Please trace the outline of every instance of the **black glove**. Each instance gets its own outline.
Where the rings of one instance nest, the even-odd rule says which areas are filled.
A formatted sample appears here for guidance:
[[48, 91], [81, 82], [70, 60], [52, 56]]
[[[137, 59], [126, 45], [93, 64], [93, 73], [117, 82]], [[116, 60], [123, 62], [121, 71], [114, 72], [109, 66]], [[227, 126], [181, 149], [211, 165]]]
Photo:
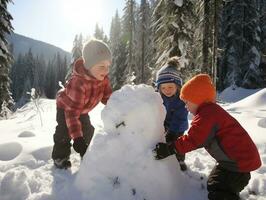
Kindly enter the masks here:
[[170, 143], [174, 142], [177, 138], [177, 135], [174, 133], [170, 132], [166, 132], [165, 139], [166, 139], [166, 143]]
[[154, 156], [156, 160], [164, 159], [165, 158], [176, 153], [175, 146], [174, 148], [174, 143], [169, 144], [163, 143], [159, 143], [155, 146], [157, 147], [152, 151], [155, 153], [155, 156]]
[[83, 137], [79, 137], [74, 139], [73, 147], [76, 152], [80, 154], [81, 157], [83, 157], [87, 149], [88, 145], [85, 141]]

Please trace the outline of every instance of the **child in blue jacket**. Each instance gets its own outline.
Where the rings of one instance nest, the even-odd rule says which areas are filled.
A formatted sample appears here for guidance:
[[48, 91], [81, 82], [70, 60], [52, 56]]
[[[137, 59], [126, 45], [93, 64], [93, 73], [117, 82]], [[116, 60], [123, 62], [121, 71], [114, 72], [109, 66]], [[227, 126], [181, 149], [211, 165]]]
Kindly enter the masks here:
[[[163, 103], [165, 107], [167, 112], [164, 124], [165, 129], [166, 133], [165, 137], [167, 143], [171, 143], [184, 134], [184, 133], [188, 128], [188, 120], [187, 118], [188, 112], [183, 101], [179, 97], [180, 90], [182, 85], [182, 80], [179, 75], [179, 73], [177, 69], [179, 65], [178, 57], [171, 57], [168, 61], [166, 65], [161, 68], [157, 73], [156, 82], [157, 89], [160, 93], [163, 100]], [[179, 162], [181, 171], [186, 171], [187, 167], [185, 163], [185, 155], [176, 155], [177, 159]]]

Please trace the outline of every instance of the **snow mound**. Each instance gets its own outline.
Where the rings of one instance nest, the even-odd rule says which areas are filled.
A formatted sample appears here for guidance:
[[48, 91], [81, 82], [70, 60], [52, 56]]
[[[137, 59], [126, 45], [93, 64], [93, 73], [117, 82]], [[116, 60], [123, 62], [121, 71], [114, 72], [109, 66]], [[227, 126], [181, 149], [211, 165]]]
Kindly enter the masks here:
[[246, 97], [251, 95], [259, 91], [261, 89], [250, 90], [252, 89], [246, 89], [239, 87], [230, 86], [224, 90], [218, 95], [218, 99], [222, 101], [230, 103], [234, 103], [241, 100], [242, 99], [246, 98]]
[[227, 110], [232, 111], [240, 111], [255, 110], [262, 109], [260, 110], [265, 111], [266, 109], [266, 88], [260, 90], [254, 94], [251, 95], [235, 103], [234, 103], [227, 107]]
[[143, 85], [133, 86], [126, 85], [121, 89], [113, 93], [102, 113], [102, 118], [104, 126], [104, 132], [96, 134], [89, 149], [86, 153], [77, 176], [75, 185], [81, 191], [85, 199], [101, 200], [150, 199], [163, 199], [172, 200], [181, 195], [185, 188], [184, 180], [179, 169], [176, 158], [173, 156], [161, 161], [154, 160], [152, 150], [157, 142], [163, 140], [163, 123], [165, 116], [165, 111], [161, 97], [152, 87]]

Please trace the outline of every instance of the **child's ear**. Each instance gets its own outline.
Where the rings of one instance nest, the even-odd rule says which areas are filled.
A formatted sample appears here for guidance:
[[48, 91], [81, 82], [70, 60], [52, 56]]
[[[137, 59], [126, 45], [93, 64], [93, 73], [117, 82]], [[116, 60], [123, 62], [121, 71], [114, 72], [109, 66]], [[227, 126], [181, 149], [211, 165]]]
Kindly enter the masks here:
[[179, 85], [177, 85], [177, 89], [180, 94], [181, 88], [181, 86]]

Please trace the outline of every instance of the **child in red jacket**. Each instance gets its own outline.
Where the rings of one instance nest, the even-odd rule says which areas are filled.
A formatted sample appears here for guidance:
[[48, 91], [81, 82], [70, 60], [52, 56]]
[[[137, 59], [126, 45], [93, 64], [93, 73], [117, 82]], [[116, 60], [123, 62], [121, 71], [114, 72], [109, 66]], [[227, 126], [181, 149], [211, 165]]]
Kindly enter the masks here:
[[88, 114], [100, 101], [105, 105], [112, 92], [109, 80], [107, 76], [109, 72], [109, 67], [111, 63], [111, 53], [109, 48], [103, 41], [92, 39], [85, 44], [82, 53], [82, 57], [75, 62], [73, 72], [70, 79], [66, 84], [65, 88], [61, 91], [59, 91], [56, 99], [57, 107], [57, 114], [56, 119], [58, 124], [55, 131], [54, 138], [54, 145], [52, 155], [55, 167], [62, 169], [71, 167], [71, 162], [68, 160], [71, 152], [71, 139], [73, 139], [73, 147], [75, 151], [79, 153], [82, 158], [89, 145], [94, 133], [94, 127], [90, 124], [90, 119]]
[[216, 93], [210, 77], [206, 74], [198, 74], [181, 87], [180, 98], [185, 102], [187, 110], [194, 115], [188, 134], [180, 137], [171, 144], [159, 143], [156, 146], [154, 150], [156, 154], [155, 158], [159, 160], [175, 153], [179, 153], [183, 154], [199, 148], [204, 147], [213, 158], [217, 161], [217, 165], [213, 169], [210, 174], [207, 182], [208, 198], [211, 200], [238, 200], [240, 191], [247, 185], [250, 179], [250, 172], [257, 169], [261, 166], [261, 160], [257, 148], [244, 128], [228, 113], [221, 107], [215, 103]]

